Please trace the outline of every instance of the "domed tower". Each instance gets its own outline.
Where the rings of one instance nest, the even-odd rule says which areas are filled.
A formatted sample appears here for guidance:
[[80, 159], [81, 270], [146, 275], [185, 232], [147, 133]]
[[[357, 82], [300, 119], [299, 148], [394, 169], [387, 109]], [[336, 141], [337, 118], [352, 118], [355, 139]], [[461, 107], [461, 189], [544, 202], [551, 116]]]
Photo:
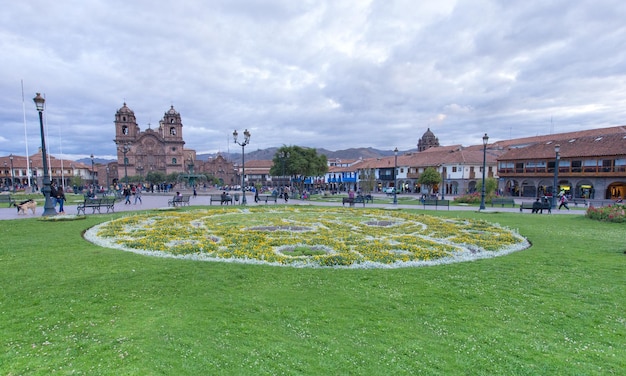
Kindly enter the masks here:
[[176, 111], [172, 105], [170, 109], [164, 114], [164, 118], [160, 123], [161, 133], [165, 140], [170, 141], [182, 141], [182, 123], [180, 114]]
[[170, 173], [174, 171], [185, 171], [184, 141], [182, 134], [182, 128], [183, 126], [180, 114], [172, 107], [165, 113], [163, 118], [160, 122], [159, 131], [163, 138], [164, 154], [167, 173]]
[[418, 142], [418, 151], [420, 152], [432, 147], [436, 147], [440, 146], [438, 139], [430, 129], [429, 127], [425, 133], [424, 133], [422, 137]]
[[135, 175], [134, 165], [134, 145], [139, 134], [141, 133], [134, 113], [124, 102], [122, 107], [116, 112], [114, 124], [115, 124], [116, 134], [114, 141], [116, 145], [117, 153], [117, 174], [113, 176], [121, 177], [126, 175], [130, 170], [130, 175]]
[[116, 144], [128, 142], [134, 140], [140, 131], [139, 127], [137, 124], [135, 115], [133, 111], [124, 103], [122, 107], [116, 112], [115, 117], [116, 138], [115, 139]]

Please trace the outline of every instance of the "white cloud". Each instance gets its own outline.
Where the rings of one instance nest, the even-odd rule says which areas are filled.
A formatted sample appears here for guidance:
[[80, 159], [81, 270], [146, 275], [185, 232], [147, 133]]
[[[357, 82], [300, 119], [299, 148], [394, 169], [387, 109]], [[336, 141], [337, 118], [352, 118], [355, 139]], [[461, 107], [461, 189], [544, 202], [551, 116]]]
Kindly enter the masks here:
[[0, 73], [0, 121], [5, 129], [16, 129], [0, 138], [0, 154], [24, 153], [24, 132], [20, 79], [24, 79], [27, 131], [32, 152], [39, 138], [36, 112], [31, 100], [35, 92], [46, 93], [51, 150], [62, 142], [64, 154], [112, 155], [115, 151], [113, 121], [115, 112], [125, 101], [135, 112], [141, 129], [156, 125], [172, 104], [182, 114], [186, 146], [200, 150], [225, 150], [231, 130], [248, 128], [253, 132], [252, 147], [257, 148], [294, 144], [338, 150], [351, 147], [412, 148], [429, 126], [443, 144], [478, 143], [485, 132], [495, 139], [550, 133], [621, 124], [625, 114], [626, 82], [626, 3], [611, 0], [567, 2], [502, 2], [497, 0], [416, 2], [408, 0], [272, 1], [225, 0], [208, 2], [184, 0], [175, 4], [149, 1], [51, 1], [7, 2], [0, 17], [0, 46], [6, 51]]

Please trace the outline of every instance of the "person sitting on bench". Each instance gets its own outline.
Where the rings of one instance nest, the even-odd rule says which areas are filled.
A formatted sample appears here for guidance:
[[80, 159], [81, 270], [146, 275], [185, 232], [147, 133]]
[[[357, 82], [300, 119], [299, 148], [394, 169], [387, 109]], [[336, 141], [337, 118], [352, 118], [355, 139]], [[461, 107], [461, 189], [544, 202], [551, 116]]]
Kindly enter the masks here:
[[542, 213], [543, 209], [543, 204], [538, 197], [534, 203], [533, 202], [532, 213]]

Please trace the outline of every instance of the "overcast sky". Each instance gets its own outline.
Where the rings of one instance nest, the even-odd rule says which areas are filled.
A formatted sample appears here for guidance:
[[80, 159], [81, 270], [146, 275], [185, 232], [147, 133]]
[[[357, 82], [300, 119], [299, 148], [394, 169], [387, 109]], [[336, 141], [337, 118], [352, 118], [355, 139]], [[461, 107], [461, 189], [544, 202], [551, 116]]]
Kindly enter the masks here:
[[252, 135], [248, 150], [294, 145], [340, 150], [355, 147], [414, 149], [428, 126], [443, 144], [479, 144], [485, 132], [491, 141], [626, 124], [626, 2], [622, 0], [496, 1], [334, 0], [208, 0], [204, 1], [114, 0], [67, 1], [28, 0], [5, 2], [0, 17], [0, 43], [3, 53], [0, 74], [0, 155], [24, 155], [27, 141], [30, 155], [40, 146], [39, 122], [32, 99], [37, 91], [46, 95], [47, 148], [51, 154], [74, 160], [92, 154], [104, 158], [115, 155], [113, 115], [125, 102], [135, 113], [140, 129], [155, 128], [171, 105], [182, 115], [185, 146], [202, 152], [241, 151], [232, 141], [232, 131], [249, 129]]

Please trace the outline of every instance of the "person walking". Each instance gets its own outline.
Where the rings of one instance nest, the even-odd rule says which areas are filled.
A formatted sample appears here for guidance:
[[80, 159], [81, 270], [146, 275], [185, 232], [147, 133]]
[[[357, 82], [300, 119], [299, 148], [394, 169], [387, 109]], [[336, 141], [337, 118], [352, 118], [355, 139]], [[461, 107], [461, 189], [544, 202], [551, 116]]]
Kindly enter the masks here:
[[125, 199], [125, 205], [130, 204], [131, 204], [130, 198], [131, 194], [131, 190], [129, 186], [127, 185], [125, 185], [123, 191], [123, 192]]
[[138, 200], [141, 205], [142, 203], [142, 197], [141, 199], [142, 191], [142, 186], [137, 186], [135, 190], [135, 196], [134, 203], [136, 206], [137, 202]]
[[558, 208], [559, 211], [563, 205], [568, 211], [570, 210], [567, 203], [568, 201], [568, 200], [565, 194], [564, 194], [560, 196], [560, 204]]
[[63, 188], [62, 186], [57, 189], [56, 194], [56, 201], [59, 205], [59, 214], [65, 214], [64, 209], [64, 202], [66, 199]]
[[64, 213], [64, 205], [65, 197], [64, 192], [62, 187], [57, 187], [56, 182], [52, 182], [51, 184], [50, 199], [54, 200], [54, 204], [55, 208], [58, 203], [60, 205], [59, 210], [59, 214]]

